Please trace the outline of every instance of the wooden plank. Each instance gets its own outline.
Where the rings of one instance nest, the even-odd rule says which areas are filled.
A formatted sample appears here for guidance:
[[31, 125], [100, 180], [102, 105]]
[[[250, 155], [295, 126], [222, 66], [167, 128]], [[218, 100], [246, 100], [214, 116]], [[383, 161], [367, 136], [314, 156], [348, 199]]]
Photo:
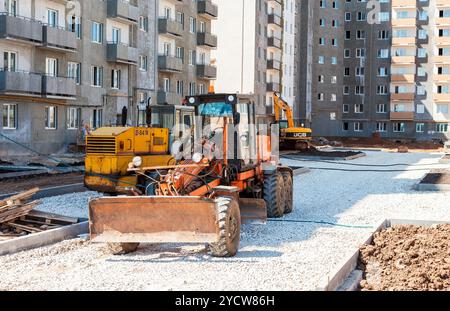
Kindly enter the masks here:
[[20, 206], [16, 208], [10, 209], [4, 212], [0, 213], [0, 224], [3, 223], [9, 222], [13, 220], [21, 217], [29, 213], [34, 207], [40, 203], [39, 201], [35, 201], [30, 203]]
[[26, 231], [32, 233], [46, 231], [35, 227], [34, 227], [21, 224], [13, 223], [8, 223], [8, 227], [9, 226]]
[[45, 212], [33, 210], [26, 216], [32, 217], [41, 218], [47, 219], [53, 221], [57, 221], [69, 224], [74, 224], [79, 222], [78, 218], [63, 216]]
[[39, 188], [37, 187], [31, 189], [20, 193], [5, 199], [1, 200], [0, 201], [0, 206], [8, 205], [8, 202], [14, 201], [18, 201], [30, 198], [34, 195], [39, 191]]

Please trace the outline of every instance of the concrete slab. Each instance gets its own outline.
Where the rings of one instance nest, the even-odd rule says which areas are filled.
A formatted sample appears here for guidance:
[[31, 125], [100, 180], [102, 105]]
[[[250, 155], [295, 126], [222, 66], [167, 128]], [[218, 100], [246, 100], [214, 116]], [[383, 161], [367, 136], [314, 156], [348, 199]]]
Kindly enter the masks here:
[[64, 240], [74, 238], [81, 234], [85, 234], [89, 231], [88, 224], [88, 220], [80, 223], [34, 234], [32, 234], [22, 237], [6, 241], [0, 242], [0, 256], [5, 255], [16, 253], [22, 251], [28, 250], [60, 242]]

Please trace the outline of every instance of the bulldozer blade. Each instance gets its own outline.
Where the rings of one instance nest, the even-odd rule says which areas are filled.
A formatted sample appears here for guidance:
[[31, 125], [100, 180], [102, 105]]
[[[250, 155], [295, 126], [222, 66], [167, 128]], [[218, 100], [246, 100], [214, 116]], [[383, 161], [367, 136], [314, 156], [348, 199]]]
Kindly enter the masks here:
[[214, 200], [197, 197], [127, 197], [105, 197], [91, 200], [89, 204], [89, 223], [91, 239], [95, 242], [124, 243], [214, 243], [218, 241], [219, 231], [217, 219], [216, 204]]
[[266, 202], [262, 199], [244, 198], [240, 198], [239, 201], [241, 213], [241, 219], [242, 223], [247, 224], [266, 224], [267, 220], [267, 209]]

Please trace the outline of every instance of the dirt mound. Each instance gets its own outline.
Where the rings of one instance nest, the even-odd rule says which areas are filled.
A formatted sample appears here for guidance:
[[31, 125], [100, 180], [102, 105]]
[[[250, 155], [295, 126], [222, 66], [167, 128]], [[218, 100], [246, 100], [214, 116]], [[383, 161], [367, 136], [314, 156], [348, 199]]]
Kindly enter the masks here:
[[414, 226], [396, 226], [375, 234], [373, 245], [366, 245], [361, 248], [360, 267], [364, 272], [364, 278], [361, 284], [362, 290], [394, 291], [409, 290], [433, 291], [438, 290], [450, 290], [450, 225], [441, 225], [429, 228]]

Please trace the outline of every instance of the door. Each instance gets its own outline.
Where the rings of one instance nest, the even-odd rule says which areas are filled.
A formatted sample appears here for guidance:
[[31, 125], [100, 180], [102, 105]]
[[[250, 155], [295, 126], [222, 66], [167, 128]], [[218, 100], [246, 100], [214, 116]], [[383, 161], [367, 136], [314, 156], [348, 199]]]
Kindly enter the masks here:
[[18, 9], [17, 4], [17, 0], [9, 0], [7, 6], [7, 12], [12, 16], [17, 16], [17, 11]]

